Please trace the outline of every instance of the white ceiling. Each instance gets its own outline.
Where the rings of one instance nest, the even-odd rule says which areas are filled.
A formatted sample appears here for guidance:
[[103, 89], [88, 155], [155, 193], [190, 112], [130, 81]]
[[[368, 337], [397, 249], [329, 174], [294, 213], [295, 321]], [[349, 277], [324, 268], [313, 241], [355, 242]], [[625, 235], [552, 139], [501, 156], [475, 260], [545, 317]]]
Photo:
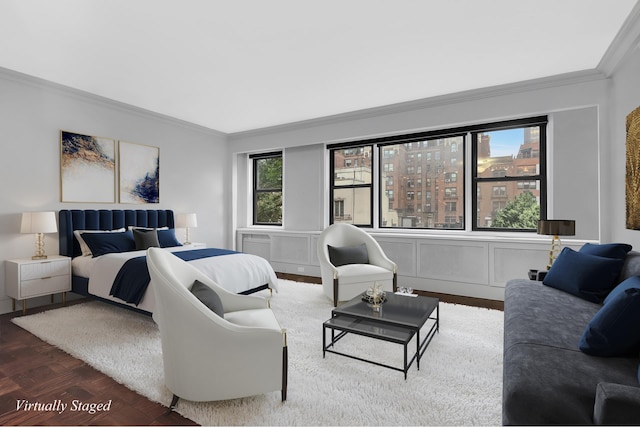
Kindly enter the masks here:
[[596, 68], [637, 0], [216, 0], [0, 0], [0, 66], [224, 132], [232, 133], [496, 85]]

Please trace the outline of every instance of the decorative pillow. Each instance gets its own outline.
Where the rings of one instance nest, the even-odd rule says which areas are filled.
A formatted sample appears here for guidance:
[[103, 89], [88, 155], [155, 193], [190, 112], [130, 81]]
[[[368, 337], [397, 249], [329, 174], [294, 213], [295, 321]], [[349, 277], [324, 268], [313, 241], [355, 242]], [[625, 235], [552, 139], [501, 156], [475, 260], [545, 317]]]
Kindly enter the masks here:
[[637, 355], [640, 350], [640, 277], [633, 275], [617, 286], [606, 298], [603, 306], [590, 321], [583, 334], [579, 343], [580, 350], [587, 354], [607, 357]]
[[627, 253], [632, 250], [632, 246], [628, 244], [617, 243], [603, 244], [595, 244], [587, 243], [583, 245], [579, 252], [582, 253], [598, 256], [609, 258], [625, 260]]
[[157, 231], [154, 229], [143, 229], [133, 228], [133, 235], [135, 243], [136, 250], [145, 250], [151, 247], [159, 247], [160, 245], [158, 238]]
[[208, 286], [197, 280], [196, 280], [193, 285], [191, 289], [192, 294], [197, 298], [206, 306], [216, 314], [224, 319], [224, 311], [223, 307], [222, 302], [219, 296], [213, 289]]
[[128, 226], [127, 229], [132, 231], [136, 229], [143, 230], [168, 230], [169, 228], [168, 226], [162, 227], [151, 227], [133, 226]]
[[84, 233], [83, 237], [93, 256], [95, 257], [109, 253], [115, 253], [132, 251], [136, 248], [134, 239], [131, 231], [125, 231], [127, 232], [115, 233]]
[[332, 264], [337, 267], [349, 264], [368, 264], [369, 262], [366, 244], [362, 244], [357, 246], [341, 247], [334, 247], [328, 244], [329, 257]]
[[166, 230], [157, 230], [157, 234], [159, 243], [161, 248], [180, 246], [183, 246], [177, 239], [175, 235], [175, 229], [168, 229]]
[[119, 232], [126, 232], [125, 228], [119, 228], [121, 229], [109, 230], [74, 230], [74, 235], [78, 241], [81, 249], [82, 256], [92, 256], [91, 251], [83, 239], [82, 234], [89, 233], [96, 233]]
[[603, 300], [615, 285], [619, 274], [624, 264], [623, 260], [601, 257], [575, 251], [566, 246], [559, 255], [543, 280], [543, 284], [572, 294], [588, 301], [599, 303]]

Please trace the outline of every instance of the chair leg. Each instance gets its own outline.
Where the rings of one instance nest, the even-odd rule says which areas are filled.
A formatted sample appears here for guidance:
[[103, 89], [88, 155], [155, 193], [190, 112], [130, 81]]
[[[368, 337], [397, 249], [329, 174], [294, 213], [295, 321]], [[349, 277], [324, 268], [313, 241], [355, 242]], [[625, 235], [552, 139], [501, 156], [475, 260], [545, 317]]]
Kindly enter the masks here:
[[337, 307], [338, 303], [338, 279], [334, 277], [333, 286], [334, 307]]
[[282, 402], [285, 402], [287, 398], [287, 394], [288, 372], [288, 348], [285, 344], [283, 347], [283, 356], [282, 379], [282, 383], [281, 398]]
[[175, 408], [178, 402], [179, 398], [178, 396], [174, 394], [170, 405], [166, 414], [170, 414]]
[[397, 273], [394, 272], [393, 277], [393, 292], [397, 292]]

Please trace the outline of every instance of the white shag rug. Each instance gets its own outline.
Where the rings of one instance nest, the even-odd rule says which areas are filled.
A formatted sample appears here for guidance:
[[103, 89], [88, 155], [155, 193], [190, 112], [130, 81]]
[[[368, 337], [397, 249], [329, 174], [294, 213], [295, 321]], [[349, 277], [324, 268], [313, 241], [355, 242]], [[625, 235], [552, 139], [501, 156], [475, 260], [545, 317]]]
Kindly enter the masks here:
[[[176, 411], [201, 425], [501, 425], [503, 312], [454, 304], [440, 303], [440, 328], [424, 354], [419, 372], [413, 364], [405, 382], [403, 373], [330, 353], [322, 358], [322, 323], [330, 317], [332, 306], [318, 285], [279, 280], [279, 293], [275, 293], [270, 303], [283, 328], [287, 329], [289, 360], [288, 394], [286, 402], [282, 403], [279, 392], [228, 401], [201, 403], [179, 400]], [[151, 318], [100, 302], [93, 301], [13, 319], [15, 323], [49, 343], [80, 359], [133, 390], [157, 402], [168, 405], [173, 394], [164, 386], [160, 337], [156, 326]], [[402, 366], [402, 346], [361, 337], [350, 335], [338, 342], [338, 349], [397, 366]], [[416, 348], [413, 341], [408, 349]], [[265, 290], [257, 294], [267, 296]]]

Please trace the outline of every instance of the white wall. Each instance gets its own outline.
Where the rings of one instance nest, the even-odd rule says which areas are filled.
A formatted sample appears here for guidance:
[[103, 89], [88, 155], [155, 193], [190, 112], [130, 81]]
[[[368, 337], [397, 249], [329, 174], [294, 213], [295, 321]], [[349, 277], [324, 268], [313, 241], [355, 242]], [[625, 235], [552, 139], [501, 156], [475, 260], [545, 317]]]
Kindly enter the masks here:
[[[196, 212], [198, 216], [198, 228], [190, 230], [192, 240], [226, 248], [232, 243], [228, 228], [228, 212], [226, 207], [230, 201], [225, 134], [209, 130], [52, 84], [9, 71], [0, 69], [0, 121], [2, 152], [0, 163], [3, 178], [0, 182], [0, 260], [29, 257], [34, 253], [35, 236], [19, 234], [21, 212], [28, 211], [71, 209], [172, 209], [176, 212]], [[160, 147], [160, 204], [93, 204], [60, 202], [60, 148], [59, 133], [60, 129]], [[4, 262], [0, 266], [0, 313], [10, 311], [10, 299], [5, 295], [4, 276]], [[48, 254], [58, 254], [57, 233], [45, 237], [45, 249]], [[178, 239], [183, 239], [183, 230], [177, 230]]]
[[[325, 143], [367, 138], [376, 136], [439, 128], [548, 114], [550, 119], [549, 158], [550, 189], [549, 218], [565, 218], [578, 220], [576, 239], [599, 239], [601, 225], [599, 214], [599, 182], [603, 165], [599, 164], [599, 144], [603, 139], [601, 123], [606, 106], [606, 89], [609, 82], [601, 75], [594, 74], [585, 82], [581, 75], [577, 80], [559, 80], [551, 84], [547, 83], [537, 90], [534, 85], [518, 90], [502, 88], [494, 91], [484, 91], [482, 96], [469, 94], [467, 101], [453, 96], [448, 104], [443, 100], [415, 110], [390, 113], [385, 110], [377, 116], [339, 118], [333, 122], [287, 127], [257, 133], [237, 134], [231, 136], [230, 155], [237, 159], [238, 153], [285, 147], [285, 185], [286, 211], [285, 230], [312, 229], [321, 230], [325, 225], [325, 196], [326, 186]], [[239, 181], [237, 190], [240, 195], [248, 187]]]
[[603, 209], [609, 212], [605, 220], [611, 224], [611, 240], [631, 243], [636, 250], [640, 250], [640, 231], [626, 229], [625, 179], [626, 134], [625, 125], [627, 115], [640, 105], [640, 47], [636, 47], [613, 74], [611, 89], [611, 137], [607, 144], [610, 148], [611, 177], [604, 191], [610, 196], [603, 204]]

